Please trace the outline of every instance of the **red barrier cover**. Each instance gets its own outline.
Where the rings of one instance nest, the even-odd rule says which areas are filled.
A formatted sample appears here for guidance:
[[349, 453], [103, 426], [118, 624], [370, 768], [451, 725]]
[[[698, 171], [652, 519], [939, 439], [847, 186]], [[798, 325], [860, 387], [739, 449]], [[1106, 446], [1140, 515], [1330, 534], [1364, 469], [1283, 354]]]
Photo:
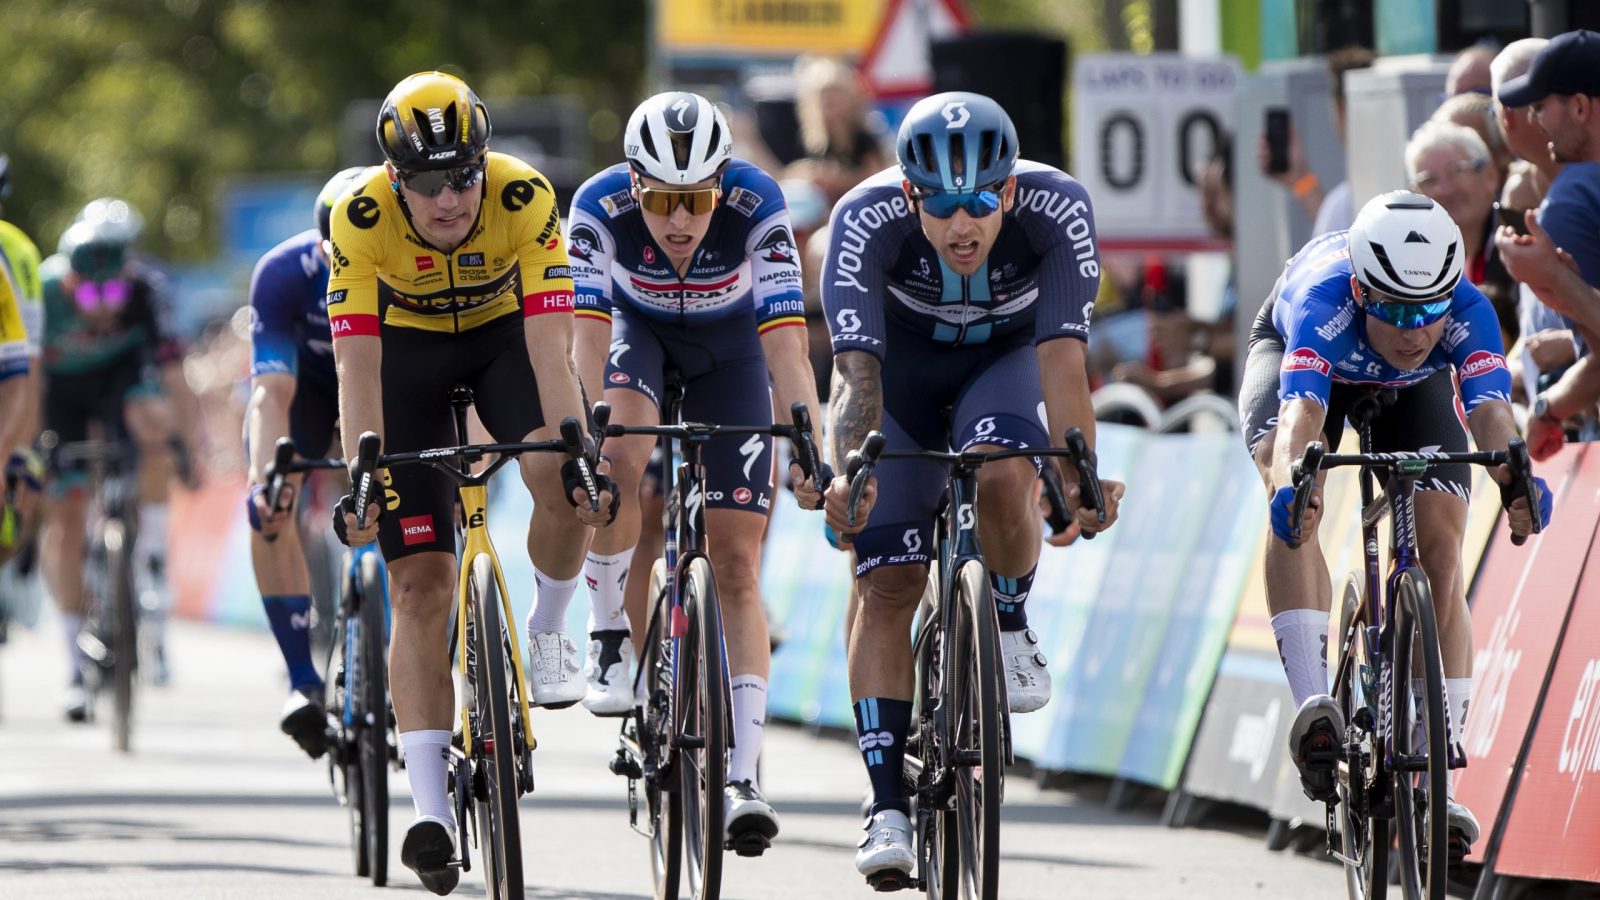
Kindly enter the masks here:
[[1495, 529], [1473, 593], [1474, 690], [1466, 722], [1465, 741], [1469, 766], [1457, 773], [1456, 798], [1474, 811], [1485, 832], [1469, 858], [1480, 861], [1489, 844], [1488, 835], [1499, 815], [1516, 761], [1532, 719], [1539, 692], [1553, 660], [1556, 641], [1600, 517], [1595, 488], [1600, 487], [1600, 453], [1585, 454], [1585, 445], [1570, 446], [1536, 470], [1557, 495], [1551, 529], [1519, 548], [1512, 545], [1502, 524]]

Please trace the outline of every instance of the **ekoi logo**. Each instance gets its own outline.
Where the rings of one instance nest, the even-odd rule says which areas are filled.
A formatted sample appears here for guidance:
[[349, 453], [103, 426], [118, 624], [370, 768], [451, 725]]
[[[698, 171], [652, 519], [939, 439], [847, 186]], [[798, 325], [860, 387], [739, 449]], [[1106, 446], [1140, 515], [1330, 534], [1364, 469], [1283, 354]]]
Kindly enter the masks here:
[[408, 546], [421, 543], [432, 543], [435, 539], [433, 520], [431, 514], [416, 516], [400, 518], [400, 523], [404, 544]]

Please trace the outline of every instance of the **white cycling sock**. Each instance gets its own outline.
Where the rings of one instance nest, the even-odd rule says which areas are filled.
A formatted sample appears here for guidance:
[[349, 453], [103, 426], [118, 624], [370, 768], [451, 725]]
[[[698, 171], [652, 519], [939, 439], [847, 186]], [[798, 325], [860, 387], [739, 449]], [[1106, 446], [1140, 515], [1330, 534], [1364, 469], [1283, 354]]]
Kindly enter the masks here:
[[135, 589], [141, 592], [150, 591], [155, 593], [159, 601], [159, 609], [164, 611], [170, 604], [165, 570], [167, 555], [168, 504], [164, 502], [147, 502], [140, 503], [138, 512], [139, 522], [132, 557]]
[[635, 548], [630, 547], [617, 554], [606, 555], [590, 552], [587, 556], [583, 574], [590, 586], [591, 610], [588, 627], [591, 632], [606, 630], [628, 630], [629, 626], [624, 607], [624, 590]]
[[1312, 609], [1292, 609], [1273, 615], [1271, 622], [1283, 667], [1297, 708], [1312, 696], [1328, 693], [1327, 647], [1330, 616], [1329, 612]]
[[454, 811], [447, 793], [448, 758], [451, 732], [447, 730], [418, 730], [399, 733], [399, 737], [416, 814], [435, 816], [454, 825]]
[[[1449, 740], [1452, 744], [1464, 746], [1464, 736], [1473, 685], [1472, 676], [1461, 678], [1447, 678], [1444, 682], [1448, 699], [1451, 728]], [[1455, 777], [1447, 779], [1448, 790], [1447, 797], [1454, 798]]]
[[527, 625], [529, 632], [556, 632], [565, 634], [568, 607], [581, 578], [581, 574], [564, 581], [554, 579], [535, 568], [536, 596], [534, 607], [529, 614]]
[[730, 752], [728, 782], [747, 781], [757, 786], [757, 769], [764, 736], [767, 694], [767, 680], [752, 674], [734, 675], [730, 684], [732, 700], [735, 745]]
[[77, 684], [81, 681], [84, 658], [83, 653], [78, 643], [78, 637], [82, 627], [82, 615], [62, 613], [63, 634], [66, 640], [70, 684]]

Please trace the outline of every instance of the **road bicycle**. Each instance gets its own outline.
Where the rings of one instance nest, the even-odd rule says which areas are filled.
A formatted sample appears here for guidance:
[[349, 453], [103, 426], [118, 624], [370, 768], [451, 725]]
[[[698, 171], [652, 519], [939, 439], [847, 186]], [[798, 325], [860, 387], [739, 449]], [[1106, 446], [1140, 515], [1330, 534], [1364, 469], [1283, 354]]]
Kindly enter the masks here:
[[[1105, 506], [1094, 454], [1080, 430], [1068, 430], [1063, 447], [978, 451], [884, 450], [885, 436], [874, 430], [850, 457], [846, 470], [851, 482], [847, 514], [853, 526], [860, 499], [880, 459], [913, 459], [939, 462], [948, 472], [946, 499], [936, 523], [936, 555], [929, 574], [933, 589], [919, 611], [913, 642], [914, 663], [913, 732], [907, 742], [903, 775], [911, 801], [917, 863], [908, 883], [900, 871], [880, 872], [867, 880], [877, 891], [917, 888], [933, 897], [995, 900], [999, 895], [1000, 827], [1005, 765], [1013, 761], [1007, 699], [996, 606], [977, 534], [977, 470], [986, 463], [1003, 459], [1058, 457], [1066, 459], [1077, 473], [1082, 505], [1105, 521]], [[1048, 487], [1056, 510], [1066, 509], [1059, 491]]]
[[[719, 897], [724, 849], [742, 856], [759, 856], [769, 845], [769, 837], [747, 831], [734, 841], [726, 841], [724, 795], [733, 728], [722, 615], [712, 565], [704, 550], [704, 476], [700, 453], [709, 440], [760, 435], [789, 438], [796, 446], [796, 460], [808, 478], [822, 469], [805, 404], [793, 404], [793, 424], [731, 426], [681, 421], [684, 383], [669, 372], [662, 403], [663, 426], [624, 426], [609, 423], [609, 406], [599, 402], [593, 410], [597, 426], [606, 438], [646, 433], [661, 438], [660, 481], [666, 498], [664, 555], [653, 564], [649, 592], [652, 601], [635, 680], [635, 694], [644, 700], [624, 722], [612, 771], [629, 779], [629, 824], [651, 840], [651, 863], [656, 900], [676, 900], [685, 870], [691, 896], [698, 899]], [[646, 823], [640, 826], [640, 784]]]
[[[1348, 895], [1355, 900], [1378, 900], [1386, 895], [1394, 868], [1405, 900], [1444, 900], [1450, 865], [1459, 866], [1467, 848], [1450, 846], [1445, 802], [1449, 771], [1468, 764], [1460, 744], [1449, 740], [1448, 706], [1431, 588], [1418, 556], [1414, 499], [1417, 481], [1433, 468], [1453, 464], [1509, 466], [1512, 478], [1501, 499], [1525, 498], [1537, 521], [1538, 506], [1528, 453], [1523, 440], [1513, 438], [1506, 451], [1444, 452], [1372, 452], [1372, 422], [1384, 406], [1394, 403], [1395, 389], [1373, 390], [1353, 404], [1347, 416], [1359, 433], [1359, 454], [1327, 454], [1322, 442], [1311, 442], [1293, 468], [1295, 492], [1291, 522], [1296, 523], [1294, 547], [1301, 543], [1299, 526], [1320, 471], [1342, 466], [1359, 466], [1364, 571], [1348, 575], [1343, 589], [1333, 693], [1346, 722], [1341, 746], [1331, 752], [1338, 795], [1326, 804], [1328, 853], [1345, 867]], [[1385, 515], [1391, 518], [1388, 573], [1382, 576], [1378, 527]], [[1512, 535], [1519, 546], [1526, 537]]]
[[[386, 570], [376, 543], [348, 549], [344, 556], [342, 586], [334, 611], [326, 667], [328, 726], [328, 775], [335, 797], [348, 812], [354, 873], [359, 877], [370, 877], [375, 887], [387, 884], [389, 852], [389, 769], [399, 765], [398, 739], [388, 693], [387, 664], [391, 615]], [[285, 508], [285, 480], [289, 475], [321, 469], [347, 470], [344, 459], [295, 459], [292, 439], [285, 437], [277, 440], [274, 458], [264, 470], [267, 503], [275, 509]], [[356, 490], [358, 520], [363, 519], [373, 488], [370, 479]]]

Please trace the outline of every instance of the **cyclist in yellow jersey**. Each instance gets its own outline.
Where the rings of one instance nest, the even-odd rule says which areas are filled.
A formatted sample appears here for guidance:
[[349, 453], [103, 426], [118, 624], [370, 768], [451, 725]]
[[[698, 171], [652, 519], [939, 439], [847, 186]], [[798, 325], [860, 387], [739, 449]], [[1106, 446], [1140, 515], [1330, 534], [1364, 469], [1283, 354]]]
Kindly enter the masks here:
[[[518, 159], [487, 150], [491, 130], [486, 108], [463, 81], [443, 73], [426, 71], [399, 82], [383, 103], [376, 131], [387, 166], [341, 197], [332, 214], [328, 307], [338, 379], [342, 435], [347, 458], [353, 459], [361, 432], [378, 432], [390, 453], [446, 446], [455, 442], [447, 393], [458, 383], [472, 388], [479, 417], [497, 442], [549, 439], [564, 416], [583, 417], [583, 396], [573, 364], [573, 288], [554, 193], [542, 175]], [[435, 894], [449, 893], [458, 881], [456, 824], [445, 789], [453, 700], [445, 640], [456, 575], [452, 482], [427, 467], [408, 466], [385, 475], [385, 503], [369, 507], [369, 527], [358, 530], [347, 496], [334, 527], [349, 544], [379, 541], [389, 566], [394, 611], [389, 683], [417, 816], [402, 844], [401, 859]], [[520, 459], [521, 474], [535, 501], [528, 538], [540, 609], [564, 609], [576, 586], [592, 530], [574, 526], [566, 507], [573, 504], [583, 526], [603, 525], [614, 515], [617, 491], [608, 477], [601, 480], [601, 511], [590, 513], [573, 468], [551, 454], [529, 454]], [[533, 700], [539, 702], [542, 684], [579, 678], [575, 646], [564, 641], [532, 648]]]
[[[7, 267], [0, 271], [0, 423], [15, 423], [21, 418], [26, 405], [25, 380], [30, 368], [28, 333], [23, 324], [18, 294]], [[5, 479], [0, 479], [0, 507], [6, 506], [10, 499]]]
[[[0, 267], [9, 277], [27, 337], [28, 371], [17, 377], [18, 386], [9, 390], [21, 391], [21, 404], [14, 414], [0, 415], [0, 456], [8, 456], [5, 464], [7, 472], [17, 476], [16, 481], [35, 497], [39, 493], [42, 463], [32, 444], [39, 431], [39, 380], [37, 362], [43, 321], [42, 296], [39, 273], [40, 253], [30, 238], [14, 224], [0, 219]], [[11, 188], [8, 157], [0, 153], [0, 215]], [[31, 514], [34, 502], [31, 498], [21, 504]]]

